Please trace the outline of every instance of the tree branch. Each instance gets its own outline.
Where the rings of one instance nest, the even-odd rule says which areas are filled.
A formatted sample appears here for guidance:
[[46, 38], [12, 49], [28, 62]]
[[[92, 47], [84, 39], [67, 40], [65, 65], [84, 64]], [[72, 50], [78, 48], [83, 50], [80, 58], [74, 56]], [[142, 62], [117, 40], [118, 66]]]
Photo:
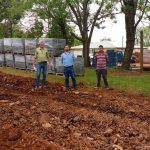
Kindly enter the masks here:
[[75, 25], [79, 26], [78, 22], [73, 19], [69, 20], [75, 24]]
[[99, 18], [96, 19], [98, 20], [102, 20], [100, 19], [105, 18], [109, 16], [114, 15], [121, 14], [121, 12], [117, 12], [119, 13], [112, 13], [106, 14], [102, 16]]
[[75, 17], [78, 23], [79, 29], [81, 34], [82, 32], [83, 34], [83, 30], [81, 22], [82, 21], [78, 15], [77, 12], [74, 7], [70, 2], [71, 1], [67, 0], [67, 2], [69, 6]]
[[73, 36], [80, 41], [83, 42], [82, 37], [80, 37], [74, 33], [72, 31], [71, 34]]
[[142, 19], [145, 12], [148, 1], [149, 0], [146, 0], [143, 10], [141, 16], [140, 16], [138, 21], [136, 22], [135, 27], [136, 28]]
[[94, 20], [92, 24], [91, 30], [89, 36], [89, 40], [88, 38], [89, 43], [90, 43], [92, 36], [95, 24], [97, 20], [98, 16], [101, 11], [102, 8], [104, 4], [104, 0], [102, 0], [101, 4], [96, 13], [94, 17]]
[[120, 0], [121, 5], [123, 8], [123, 2], [124, 1]]

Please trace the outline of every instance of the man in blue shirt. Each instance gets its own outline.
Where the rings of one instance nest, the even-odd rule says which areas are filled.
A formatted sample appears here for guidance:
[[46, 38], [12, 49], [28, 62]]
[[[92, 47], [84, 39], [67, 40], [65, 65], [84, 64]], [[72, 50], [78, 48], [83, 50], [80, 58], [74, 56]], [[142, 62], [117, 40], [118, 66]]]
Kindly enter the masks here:
[[69, 76], [71, 76], [72, 81], [72, 85], [75, 90], [77, 85], [76, 84], [75, 72], [73, 66], [75, 58], [74, 55], [70, 50], [70, 49], [69, 45], [65, 45], [64, 49], [64, 53], [62, 53], [61, 57], [61, 61], [64, 67], [65, 82], [66, 89], [69, 89]]

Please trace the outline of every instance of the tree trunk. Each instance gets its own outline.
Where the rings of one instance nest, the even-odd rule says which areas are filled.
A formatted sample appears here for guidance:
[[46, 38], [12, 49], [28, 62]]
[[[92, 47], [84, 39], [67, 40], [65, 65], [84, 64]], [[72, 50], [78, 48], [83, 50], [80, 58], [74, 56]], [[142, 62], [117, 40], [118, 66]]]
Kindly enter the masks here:
[[135, 24], [135, 16], [134, 11], [133, 13], [129, 13], [125, 14], [125, 18], [126, 30], [126, 39], [127, 37], [126, 44], [125, 52], [124, 56], [123, 65], [122, 64], [123, 69], [128, 70], [130, 69], [130, 60], [134, 49], [135, 41], [135, 37], [136, 27], [134, 26]]
[[130, 69], [130, 60], [134, 49], [135, 39], [134, 41], [134, 36], [133, 35], [129, 37], [133, 39], [131, 40], [129, 40], [127, 39], [125, 51], [123, 65], [122, 64], [123, 69], [128, 70]]
[[85, 67], [89, 67], [90, 66], [89, 55], [89, 48], [90, 50], [89, 45], [88, 39], [87, 39], [83, 41], [83, 53], [84, 61], [84, 65]]

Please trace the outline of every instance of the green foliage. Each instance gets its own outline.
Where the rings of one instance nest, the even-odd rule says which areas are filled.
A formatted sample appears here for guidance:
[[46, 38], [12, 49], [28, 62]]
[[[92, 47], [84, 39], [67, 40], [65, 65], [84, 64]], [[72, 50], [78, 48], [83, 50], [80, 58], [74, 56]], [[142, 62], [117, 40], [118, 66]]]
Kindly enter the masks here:
[[74, 38], [74, 40], [71, 45], [73, 46], [77, 46], [82, 44], [83, 43], [79, 40]]
[[146, 27], [141, 27], [137, 28], [136, 35], [136, 43], [139, 44], [140, 44], [140, 31], [143, 31], [144, 35], [143, 33], [144, 38], [143, 36], [144, 44], [144, 46], [147, 46], [145, 47], [150, 46], [150, 26], [144, 26]]
[[5, 30], [5, 27], [3, 23], [0, 23], [0, 39], [4, 38], [5, 33], [4, 28]]
[[68, 14], [66, 5], [64, 1], [62, 0], [40, 0], [35, 0], [34, 2], [36, 6], [33, 10], [34, 13], [35, 11], [40, 18], [41, 19], [46, 21], [48, 25], [48, 28], [47, 37], [58, 38], [64, 38], [70, 40], [70, 30], [72, 30], [71, 25], [70, 27], [67, 23], [67, 16]]
[[42, 22], [37, 20], [36, 21], [33, 27], [29, 30], [24, 33], [24, 37], [29, 38], [39, 38], [43, 35], [43, 31], [44, 27]]
[[4, 28], [3, 36], [6, 37], [13, 37], [13, 27], [14, 29], [16, 24], [17, 25], [20, 20], [24, 15], [24, 12], [32, 7], [32, 4], [27, 0], [4, 0], [6, 1], [0, 0], [0, 22], [2, 22], [3, 20]]
[[7, 18], [8, 16], [8, 11], [7, 10], [11, 3], [11, 1], [9, 0], [0, 0], [0, 22]]
[[13, 28], [12, 35], [13, 38], [22, 38], [24, 36], [24, 32], [22, 31], [20, 26], [19, 25], [15, 25]]

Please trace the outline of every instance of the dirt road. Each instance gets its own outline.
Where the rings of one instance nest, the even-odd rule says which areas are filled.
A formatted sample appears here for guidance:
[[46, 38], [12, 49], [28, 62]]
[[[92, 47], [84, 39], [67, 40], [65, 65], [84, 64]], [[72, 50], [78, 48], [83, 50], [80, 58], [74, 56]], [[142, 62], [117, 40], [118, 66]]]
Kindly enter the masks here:
[[48, 83], [47, 88], [35, 91], [31, 90], [35, 79], [19, 77], [0, 73], [0, 150], [150, 150], [150, 98], [142, 95], [130, 95], [123, 91], [96, 89], [87, 87], [80, 85], [76, 91], [65, 91], [61, 83]]

